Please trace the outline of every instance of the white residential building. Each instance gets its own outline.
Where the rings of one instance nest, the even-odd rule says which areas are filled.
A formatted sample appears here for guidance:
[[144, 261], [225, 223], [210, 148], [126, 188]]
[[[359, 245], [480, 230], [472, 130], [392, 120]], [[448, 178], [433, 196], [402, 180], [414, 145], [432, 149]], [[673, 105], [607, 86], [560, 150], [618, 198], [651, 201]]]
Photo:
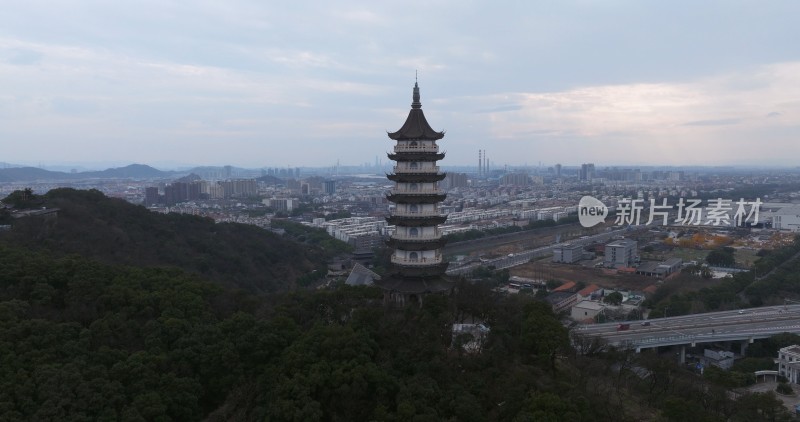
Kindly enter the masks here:
[[789, 382], [800, 384], [800, 345], [792, 345], [780, 349], [777, 361], [778, 365], [778, 373], [788, 378]]
[[795, 232], [800, 232], [800, 206], [795, 205], [795, 206], [784, 207], [772, 213], [773, 229]]

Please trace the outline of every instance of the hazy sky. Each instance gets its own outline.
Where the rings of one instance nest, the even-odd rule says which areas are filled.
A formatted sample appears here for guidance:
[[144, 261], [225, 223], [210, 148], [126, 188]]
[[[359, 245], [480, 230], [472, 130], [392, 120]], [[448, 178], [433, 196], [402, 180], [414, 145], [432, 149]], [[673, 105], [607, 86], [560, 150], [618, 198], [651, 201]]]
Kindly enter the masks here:
[[800, 165], [800, 1], [480, 1], [314, 2], [124, 0], [6, 0], [0, 17], [0, 161], [27, 164], [77, 163], [228, 164], [250, 167], [373, 163], [393, 146], [385, 133], [400, 128], [410, 107], [415, 68], [419, 70], [423, 109], [433, 128], [448, 131], [441, 144], [447, 155], [443, 165], [474, 164], [481, 148], [495, 164], [581, 164]]

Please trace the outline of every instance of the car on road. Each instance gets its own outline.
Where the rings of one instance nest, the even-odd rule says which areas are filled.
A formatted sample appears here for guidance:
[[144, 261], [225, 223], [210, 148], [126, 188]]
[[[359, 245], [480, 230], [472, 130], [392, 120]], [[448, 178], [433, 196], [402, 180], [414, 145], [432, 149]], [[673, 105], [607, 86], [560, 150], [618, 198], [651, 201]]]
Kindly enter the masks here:
[[740, 314], [744, 314], [744, 310], [739, 310], [738, 313]]
[[619, 324], [617, 328], [617, 331], [626, 331], [630, 329], [630, 324], [624, 323], [626, 324]]
[[651, 322], [649, 321], [644, 321], [640, 324], [643, 326], [650, 326], [651, 324]]

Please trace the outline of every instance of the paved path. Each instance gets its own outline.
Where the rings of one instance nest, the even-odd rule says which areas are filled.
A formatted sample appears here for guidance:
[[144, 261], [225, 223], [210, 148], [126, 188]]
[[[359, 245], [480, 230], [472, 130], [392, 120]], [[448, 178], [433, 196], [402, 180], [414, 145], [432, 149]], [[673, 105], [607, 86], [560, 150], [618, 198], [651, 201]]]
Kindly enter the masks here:
[[[795, 392], [795, 396], [785, 396], [775, 393], [778, 398], [783, 402], [785, 407], [793, 414], [795, 413], [795, 405], [800, 403], [800, 386], [794, 385], [790, 383], [790, 384]], [[776, 382], [772, 380], [758, 383], [747, 388], [748, 391], [755, 393], [763, 393], [771, 391], [774, 392], [777, 386]]]

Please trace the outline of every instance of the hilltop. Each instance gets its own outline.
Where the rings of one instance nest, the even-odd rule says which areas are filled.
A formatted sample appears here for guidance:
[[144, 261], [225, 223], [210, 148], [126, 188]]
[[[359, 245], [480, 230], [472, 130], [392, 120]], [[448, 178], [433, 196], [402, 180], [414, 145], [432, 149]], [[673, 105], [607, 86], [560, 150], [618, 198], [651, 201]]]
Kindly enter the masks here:
[[[295, 242], [254, 226], [232, 223], [217, 224], [211, 219], [191, 215], [154, 213], [141, 206], [131, 204], [121, 199], [110, 198], [95, 190], [85, 191], [64, 188], [52, 190], [45, 195], [30, 197], [26, 202], [36, 207], [59, 208], [58, 216], [54, 220], [31, 217], [16, 220], [11, 230], [0, 234], [0, 241], [33, 249], [43, 249], [62, 254], [77, 254], [107, 263], [151, 267], [166, 266], [179, 268], [230, 287], [239, 287], [255, 293], [283, 291], [297, 287], [297, 280], [310, 274], [325, 263], [325, 252], [320, 248]], [[4, 201], [18, 203], [13, 195]]]
[[135, 179], [164, 178], [172, 176], [177, 172], [167, 171], [162, 171], [146, 165], [140, 164], [132, 164], [124, 167], [114, 168], [98, 171], [77, 172], [73, 173], [46, 170], [34, 167], [22, 167], [0, 168], [0, 181], [13, 182], [19, 182], [41, 180], [71, 180], [94, 179], [124, 179], [128, 178]]

